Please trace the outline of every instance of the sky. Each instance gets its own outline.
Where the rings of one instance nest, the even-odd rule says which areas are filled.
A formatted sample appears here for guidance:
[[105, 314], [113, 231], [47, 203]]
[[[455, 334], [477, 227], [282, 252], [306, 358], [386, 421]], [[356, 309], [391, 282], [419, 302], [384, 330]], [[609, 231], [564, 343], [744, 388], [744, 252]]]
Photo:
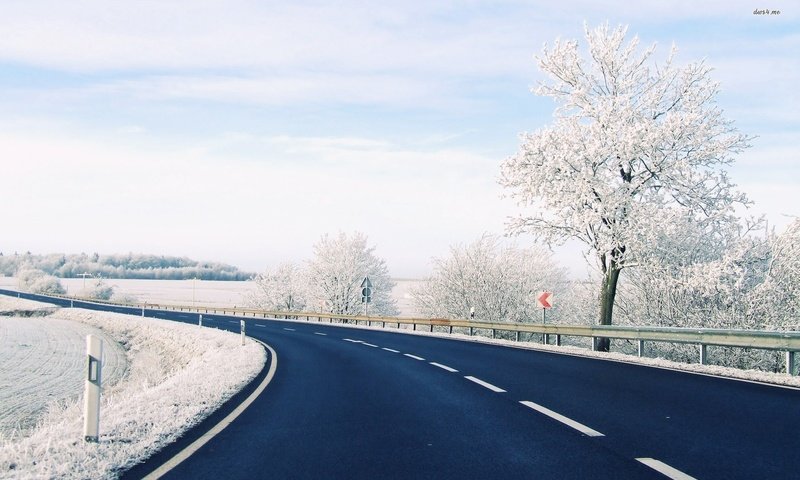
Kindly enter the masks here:
[[[179, 2], [35, 1], [0, 3], [0, 252], [152, 253], [231, 263], [251, 272], [313, 257], [313, 245], [323, 235], [357, 231], [366, 234], [395, 277], [418, 278], [431, 272], [431, 258], [446, 256], [451, 245], [471, 243], [485, 233], [504, 234], [507, 219], [522, 212], [497, 183], [501, 163], [519, 149], [520, 135], [551, 124], [554, 102], [530, 92], [543, 78], [533, 57], [557, 38], [583, 40], [583, 25], [627, 25], [629, 36], [638, 35], [643, 46], [658, 44], [653, 58], [663, 61], [675, 43], [680, 64], [705, 59], [722, 88], [717, 102], [741, 132], [756, 137], [729, 170], [732, 180], [754, 203], [745, 215], [764, 215], [778, 232], [800, 213], [800, 163], [800, 117], [797, 87], [800, 83], [800, 9], [795, 2], [711, 1], [546, 1], [262, 2], [240, 0]], [[567, 245], [553, 250], [553, 257], [578, 277], [586, 270], [579, 246]], [[780, 12], [773, 15], [754, 14], [760, 7]], [[522, 236], [514, 241], [525, 247], [533, 241]]]

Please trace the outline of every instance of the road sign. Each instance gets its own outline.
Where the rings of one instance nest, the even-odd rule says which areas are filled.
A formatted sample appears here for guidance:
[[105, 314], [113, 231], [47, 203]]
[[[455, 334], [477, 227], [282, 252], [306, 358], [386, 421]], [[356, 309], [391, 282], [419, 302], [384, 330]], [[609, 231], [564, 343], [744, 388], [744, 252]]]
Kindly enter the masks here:
[[371, 301], [372, 288], [372, 284], [368, 277], [365, 277], [361, 284], [362, 292], [362, 303], [364, 303], [364, 315], [367, 316], [368, 314], [368, 306]]
[[[361, 284], [362, 294], [362, 303], [366, 304], [371, 302], [372, 284], [368, 277], [365, 277]], [[366, 315], [366, 310], [365, 313]]]
[[537, 302], [541, 308], [546, 309], [552, 308], [553, 300], [553, 293], [551, 292], [544, 291], [539, 293], [537, 296]]

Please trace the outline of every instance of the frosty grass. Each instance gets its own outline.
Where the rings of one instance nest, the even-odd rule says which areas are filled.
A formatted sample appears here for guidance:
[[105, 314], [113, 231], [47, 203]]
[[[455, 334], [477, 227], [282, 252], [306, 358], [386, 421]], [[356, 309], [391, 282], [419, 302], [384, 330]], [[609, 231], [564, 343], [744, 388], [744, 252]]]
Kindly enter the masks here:
[[[198, 423], [255, 377], [265, 364], [266, 358], [263, 346], [250, 340], [243, 347], [238, 334], [186, 324], [120, 314], [73, 309], [63, 309], [46, 318], [79, 322], [98, 329], [124, 347], [128, 362], [124, 377], [115, 384], [105, 386], [103, 390], [100, 425], [100, 442], [95, 445], [82, 440], [83, 417], [82, 388], [77, 398], [50, 404], [38, 425], [28, 436], [14, 439], [0, 437], [0, 479], [41, 478], [67, 478], [82, 479], [115, 478], [125, 469], [145, 459]], [[24, 305], [10, 310], [31, 310], [33, 302], [25, 301]], [[7, 297], [0, 306], [9, 309]]]

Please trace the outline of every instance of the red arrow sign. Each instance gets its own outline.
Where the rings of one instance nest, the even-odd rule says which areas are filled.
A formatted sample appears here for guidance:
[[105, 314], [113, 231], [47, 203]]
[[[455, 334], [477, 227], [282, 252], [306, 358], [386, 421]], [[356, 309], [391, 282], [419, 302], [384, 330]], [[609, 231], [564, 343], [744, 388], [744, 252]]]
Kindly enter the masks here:
[[540, 307], [547, 309], [552, 307], [552, 292], [540, 292], [537, 297], [537, 301]]

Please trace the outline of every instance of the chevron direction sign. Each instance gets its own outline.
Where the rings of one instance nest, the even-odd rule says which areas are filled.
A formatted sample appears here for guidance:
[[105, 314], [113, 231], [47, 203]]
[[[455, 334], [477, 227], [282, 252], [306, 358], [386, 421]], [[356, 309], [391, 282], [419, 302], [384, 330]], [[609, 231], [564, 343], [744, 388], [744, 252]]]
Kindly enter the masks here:
[[537, 295], [537, 302], [541, 308], [547, 309], [552, 308], [553, 300], [553, 293], [545, 291], [541, 292]]

